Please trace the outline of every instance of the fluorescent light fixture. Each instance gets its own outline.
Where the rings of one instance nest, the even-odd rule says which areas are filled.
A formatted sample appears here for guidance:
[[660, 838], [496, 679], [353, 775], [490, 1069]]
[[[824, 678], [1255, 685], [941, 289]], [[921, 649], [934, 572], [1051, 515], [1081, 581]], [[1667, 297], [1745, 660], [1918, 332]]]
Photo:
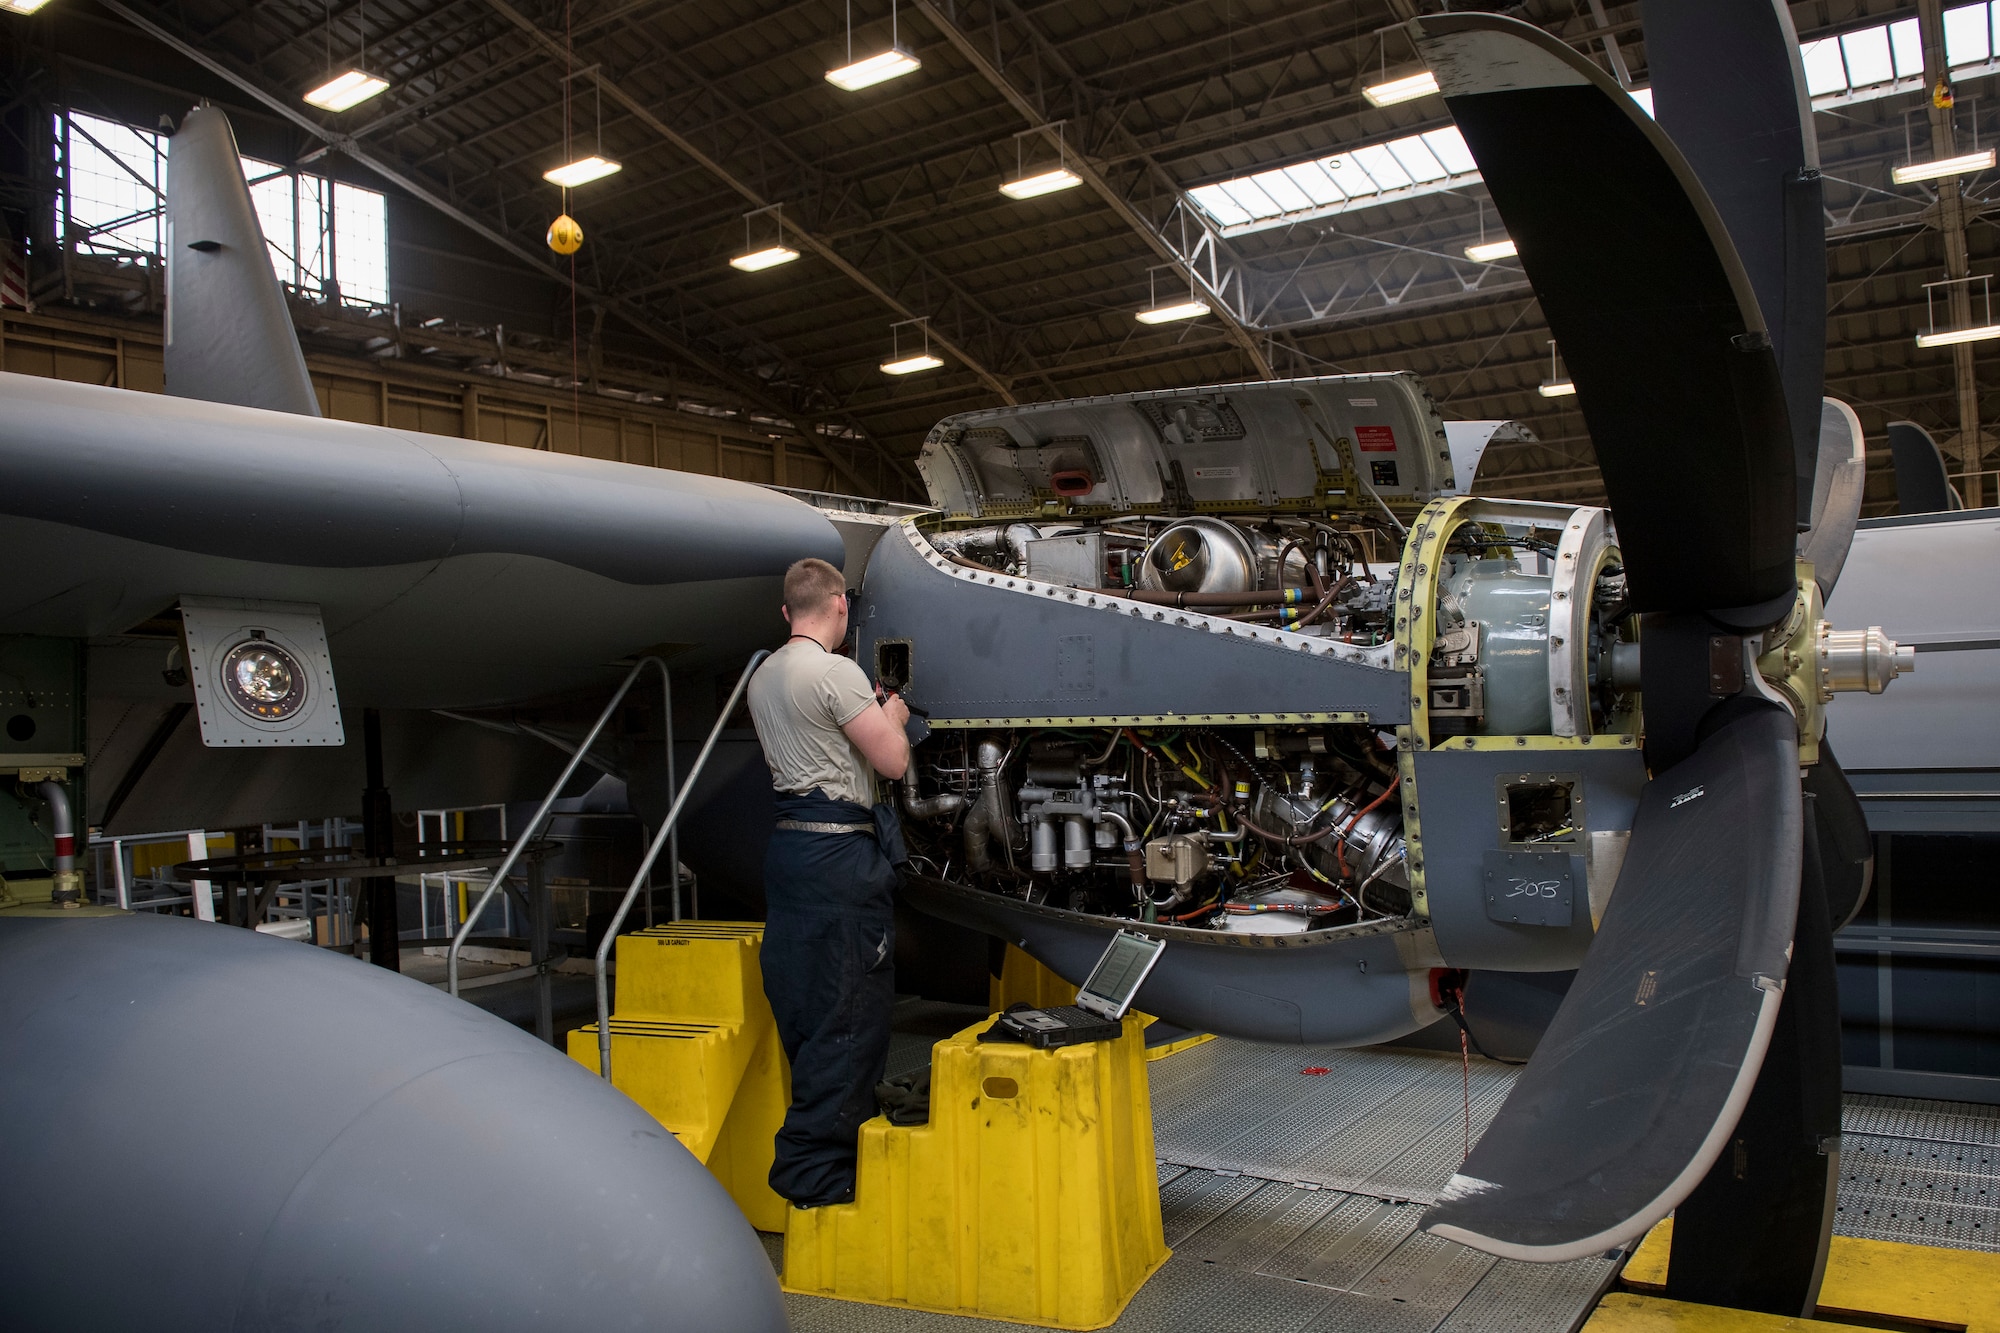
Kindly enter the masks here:
[[1136, 312], [1135, 317], [1139, 322], [1151, 325], [1204, 316], [1210, 313], [1210, 306], [1204, 301], [1192, 299], [1168, 304]]
[[893, 375], [903, 375], [937, 368], [943, 365], [942, 360], [927, 352], [881, 363], [880, 368], [883, 372]]
[[1439, 86], [1434, 75], [1427, 69], [1414, 74], [1363, 87], [1363, 95], [1375, 107], [1384, 107], [1439, 93]]
[[1892, 169], [1892, 179], [1897, 185], [1943, 178], [1993, 168], [1996, 157], [1994, 149], [1921, 163], [1911, 163]]
[[1081, 184], [1081, 178], [1066, 168], [1059, 168], [1007, 181], [999, 187], [1002, 194], [1015, 200], [1024, 200], [1068, 189]]
[[[372, 98], [384, 91], [389, 85], [387, 81], [359, 70], [349, 70], [303, 94], [303, 100], [309, 104], [330, 112], [341, 112]], [[20, 12], [18, 0], [4, 0], [8, 7]], [[23, 0], [32, 5], [35, 0]]]
[[544, 178], [552, 183], [564, 188], [572, 188], [622, 171], [621, 163], [592, 154], [544, 172]]
[[46, 0], [0, 0], [0, 9], [23, 15], [33, 14], [49, 2]]
[[1955, 330], [1934, 331], [1917, 335], [1916, 344], [1922, 348], [1945, 346], [2000, 338], [2000, 325], [1991, 324]]
[[799, 257], [799, 251], [783, 245], [773, 245], [734, 256], [730, 261], [731, 266], [745, 272], [755, 272], [791, 262]]
[[1576, 390], [1574, 383], [1566, 379], [1543, 382], [1539, 387], [1538, 391], [1544, 398], [1555, 398], [1571, 396], [1575, 394]]
[[1516, 244], [1511, 238], [1477, 244], [1466, 247], [1465, 252], [1467, 258], [1476, 262], [1488, 263], [1505, 258], [1515, 257], [1518, 253]]
[[893, 47], [880, 53], [829, 71], [825, 75], [826, 80], [845, 91], [854, 92], [912, 72], [920, 68], [920, 60], [898, 48]]

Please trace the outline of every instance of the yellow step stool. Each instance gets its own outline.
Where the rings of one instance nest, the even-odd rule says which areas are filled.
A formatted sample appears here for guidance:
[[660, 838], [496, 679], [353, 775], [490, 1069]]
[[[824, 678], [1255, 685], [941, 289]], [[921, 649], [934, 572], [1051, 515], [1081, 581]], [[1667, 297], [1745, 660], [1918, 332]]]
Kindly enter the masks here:
[[[685, 921], [645, 929], [618, 937], [616, 1005], [610, 1024], [613, 1084], [635, 1100], [711, 1170], [757, 1229], [783, 1232], [790, 1207], [768, 1187], [774, 1139], [790, 1100], [789, 1072], [760, 978], [761, 923]], [[598, 1068], [598, 1029], [595, 1023], [568, 1033], [567, 1048], [571, 1057], [594, 1071]]]
[[1048, 1051], [976, 1040], [982, 1021], [933, 1047], [930, 1124], [899, 1128], [878, 1117], [861, 1126], [856, 1202], [790, 1213], [782, 1285], [794, 1293], [1079, 1329], [1109, 1325], [1169, 1253], [1163, 1236], [1141, 1017], [1128, 1015], [1120, 1038]]
[[1845, 1328], [1920, 1327], [1964, 1330], [1968, 1333], [2000, 1333], [2000, 1254], [1923, 1246], [1838, 1235], [1832, 1236], [1816, 1316], [1810, 1321], [1679, 1302], [1652, 1294], [1665, 1290], [1673, 1222], [1671, 1216], [1655, 1226], [1627, 1264], [1620, 1281], [1631, 1291], [1608, 1294], [1585, 1326], [1584, 1333], [1798, 1333]]

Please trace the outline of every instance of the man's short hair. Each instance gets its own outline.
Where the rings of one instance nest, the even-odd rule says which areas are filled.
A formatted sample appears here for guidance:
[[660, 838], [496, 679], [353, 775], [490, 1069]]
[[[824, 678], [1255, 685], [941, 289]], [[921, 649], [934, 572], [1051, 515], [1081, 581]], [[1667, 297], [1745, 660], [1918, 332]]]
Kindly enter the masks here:
[[783, 587], [783, 605], [793, 617], [823, 613], [829, 599], [844, 595], [846, 590], [844, 576], [841, 571], [827, 561], [815, 558], [804, 558], [792, 564], [786, 572]]

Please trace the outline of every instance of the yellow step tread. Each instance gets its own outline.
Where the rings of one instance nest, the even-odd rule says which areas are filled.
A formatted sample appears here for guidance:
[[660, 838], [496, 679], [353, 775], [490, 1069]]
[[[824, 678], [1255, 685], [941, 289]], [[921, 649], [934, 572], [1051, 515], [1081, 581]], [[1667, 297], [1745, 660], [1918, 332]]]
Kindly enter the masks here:
[[[1831, 1240], [1816, 1320], [1799, 1327], [1818, 1329], [1847, 1315], [1864, 1324], [1868, 1315], [1887, 1316], [1943, 1328], [1963, 1327], [1969, 1333], [2000, 1333], [2000, 1253], [1968, 1251], [1836, 1235]], [[1621, 1275], [1626, 1286], [1662, 1291], [1667, 1275], [1673, 1220], [1671, 1216], [1652, 1229]], [[1664, 1328], [1695, 1325], [1657, 1325]]]
[[1779, 1316], [1673, 1301], [1661, 1297], [1615, 1292], [1606, 1296], [1584, 1326], [1584, 1333], [1827, 1333], [1859, 1326]]

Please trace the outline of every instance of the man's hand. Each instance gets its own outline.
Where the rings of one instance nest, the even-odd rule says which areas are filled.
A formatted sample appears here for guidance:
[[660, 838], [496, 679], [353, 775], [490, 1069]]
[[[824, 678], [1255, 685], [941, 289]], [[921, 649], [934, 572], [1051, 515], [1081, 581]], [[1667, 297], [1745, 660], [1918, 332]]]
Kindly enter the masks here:
[[872, 712], [865, 709], [841, 728], [881, 777], [892, 779], [902, 779], [908, 766], [909, 748], [905, 725], [909, 716], [907, 705], [896, 695], [886, 693], [879, 685], [875, 688], [879, 707]]
[[906, 725], [910, 717], [909, 708], [899, 695], [893, 692], [888, 692], [881, 702], [882, 710], [889, 720], [900, 729]]

